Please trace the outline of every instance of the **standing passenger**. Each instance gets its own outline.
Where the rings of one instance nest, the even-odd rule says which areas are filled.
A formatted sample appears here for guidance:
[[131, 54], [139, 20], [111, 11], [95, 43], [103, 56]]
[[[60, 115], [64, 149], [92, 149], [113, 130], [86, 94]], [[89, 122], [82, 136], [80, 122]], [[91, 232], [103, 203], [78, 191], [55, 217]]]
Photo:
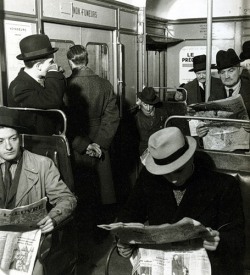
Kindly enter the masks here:
[[[75, 163], [76, 187], [77, 188], [84, 188], [88, 184], [81, 179], [82, 175], [86, 181], [86, 169], [90, 168], [90, 178], [93, 171], [98, 176], [99, 182], [94, 191], [98, 190], [99, 202], [105, 205], [110, 205], [116, 203], [116, 199], [111, 168], [109, 152], [110, 146], [115, 135], [119, 124], [119, 111], [116, 102], [116, 95], [114, 94], [113, 87], [109, 81], [102, 78], [97, 75], [87, 66], [88, 62], [88, 54], [85, 48], [81, 45], [74, 45], [67, 51], [67, 56], [72, 73], [68, 80], [68, 87], [67, 91], [66, 104], [68, 108], [69, 130], [68, 135], [71, 141]], [[89, 194], [82, 194], [82, 196], [89, 196]], [[93, 185], [92, 180], [89, 184]]]
[[[21, 69], [18, 75], [10, 84], [8, 91], [7, 99], [9, 107], [21, 107], [43, 109], [61, 109], [63, 105], [63, 97], [66, 86], [66, 80], [60, 68], [53, 60], [53, 55], [59, 48], [52, 48], [50, 41], [47, 35], [41, 34], [36, 34], [25, 37], [21, 40], [19, 45], [20, 45], [21, 54], [17, 55], [17, 59], [25, 61], [24, 62], [25, 67]], [[24, 123], [28, 124], [27, 126], [34, 128], [38, 134], [54, 134], [57, 122], [48, 116], [34, 115], [32, 117], [29, 113], [28, 117], [23, 117]]]
[[[205, 102], [205, 95], [206, 75], [206, 55], [198, 55], [193, 58], [193, 68], [188, 71], [193, 72], [196, 74], [196, 78], [189, 82], [183, 86], [187, 91], [187, 105], [195, 103]], [[211, 77], [211, 89], [212, 91], [214, 85], [218, 85], [216, 84], [221, 81], [217, 78]], [[211, 68], [214, 68], [214, 65], [212, 64]]]

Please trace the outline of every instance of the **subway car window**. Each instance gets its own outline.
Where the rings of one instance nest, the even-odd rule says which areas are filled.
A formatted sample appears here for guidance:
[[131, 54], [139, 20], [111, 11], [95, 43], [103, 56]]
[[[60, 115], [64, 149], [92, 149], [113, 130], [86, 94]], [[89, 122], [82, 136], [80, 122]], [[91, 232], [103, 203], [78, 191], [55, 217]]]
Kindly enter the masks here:
[[55, 47], [59, 48], [57, 52], [54, 55], [54, 59], [55, 63], [56, 63], [64, 69], [64, 73], [65, 77], [66, 77], [70, 76], [71, 72], [70, 65], [69, 67], [68, 61], [66, 57], [67, 52], [70, 47], [74, 45], [74, 42], [70, 41], [57, 40], [51, 39], [51, 43], [53, 47]]
[[108, 63], [109, 63], [108, 47], [106, 44], [92, 43], [88, 43], [86, 48], [87, 48], [89, 60], [88, 66], [93, 70], [96, 74], [105, 79], [110, 79], [109, 74], [109, 67]]

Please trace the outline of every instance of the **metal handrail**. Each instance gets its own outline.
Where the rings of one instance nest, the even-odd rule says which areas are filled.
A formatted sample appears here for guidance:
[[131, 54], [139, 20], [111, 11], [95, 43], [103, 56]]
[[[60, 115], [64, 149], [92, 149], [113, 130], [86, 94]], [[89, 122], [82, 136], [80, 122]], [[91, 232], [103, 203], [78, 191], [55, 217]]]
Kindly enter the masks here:
[[202, 120], [210, 120], [214, 121], [231, 122], [238, 123], [249, 124], [250, 126], [250, 120], [235, 119], [223, 118], [206, 117], [198, 116], [193, 116], [189, 115], [189, 116], [174, 115], [167, 118], [164, 124], [164, 127], [167, 127], [168, 122], [172, 119], [185, 119]]
[[61, 134], [60, 133], [60, 137], [62, 134], [62, 136], [66, 136], [67, 126], [67, 118], [65, 114], [62, 110], [56, 109], [42, 109], [32, 108], [12, 107], [7, 107], [10, 109], [14, 109], [22, 111], [36, 111], [41, 112], [39, 111], [44, 112], [57, 112], [61, 114], [63, 118], [63, 130]]
[[186, 102], [187, 100], [187, 90], [185, 88], [181, 87], [152, 87], [155, 89], [162, 89], [169, 90], [167, 89], [171, 90], [169, 89], [177, 91], [179, 90], [183, 90], [185, 95], [185, 100], [181, 101], [176, 101], [179, 102]]

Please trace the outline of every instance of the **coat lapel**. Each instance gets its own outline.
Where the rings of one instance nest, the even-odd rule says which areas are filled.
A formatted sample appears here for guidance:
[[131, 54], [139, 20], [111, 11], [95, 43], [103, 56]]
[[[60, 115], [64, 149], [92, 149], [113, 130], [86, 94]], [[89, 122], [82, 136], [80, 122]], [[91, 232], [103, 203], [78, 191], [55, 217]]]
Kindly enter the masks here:
[[23, 157], [23, 165], [18, 185], [16, 197], [16, 206], [18, 206], [23, 198], [29, 193], [31, 188], [37, 183], [39, 179], [38, 172], [34, 165], [33, 166], [33, 162], [27, 158], [27, 156], [24, 150]]

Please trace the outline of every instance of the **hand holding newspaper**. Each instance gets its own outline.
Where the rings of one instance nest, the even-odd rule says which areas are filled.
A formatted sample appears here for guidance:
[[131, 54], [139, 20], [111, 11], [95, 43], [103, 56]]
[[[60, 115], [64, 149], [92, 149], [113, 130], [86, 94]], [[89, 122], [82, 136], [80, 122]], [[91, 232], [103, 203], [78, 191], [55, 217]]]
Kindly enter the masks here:
[[[207, 129], [208, 127], [208, 132], [203, 138], [204, 149], [214, 150], [229, 151], [233, 151], [239, 149], [249, 150], [249, 134], [242, 126], [242, 122], [238, 123], [237, 124], [237, 120], [246, 120], [245, 126], [247, 124], [249, 119], [245, 105], [241, 95], [237, 95], [237, 96], [219, 100], [204, 103], [200, 103], [189, 105], [196, 113], [192, 114], [194, 118], [189, 121], [190, 132], [192, 136], [197, 136], [196, 130], [197, 126], [205, 125]], [[204, 117], [204, 120], [195, 120], [195, 117], [200, 117]], [[221, 119], [216, 121], [210, 118], [216, 118]], [[232, 121], [225, 121], [229, 119]]]
[[36, 227], [37, 229], [37, 223], [44, 218], [47, 214], [46, 208], [47, 198], [45, 197], [40, 200], [34, 203], [28, 205], [17, 207], [13, 209], [0, 209], [0, 228], [3, 226], [12, 225], [28, 227]]
[[182, 219], [178, 222], [173, 224], [166, 224], [151, 226], [146, 226], [140, 223], [121, 223], [123, 222], [108, 224], [110, 225], [98, 225], [101, 229], [111, 230], [112, 233], [116, 234], [123, 243], [136, 244], [161, 244], [188, 240], [201, 237], [202, 235], [207, 233], [209, 231], [197, 221], [187, 217]]

